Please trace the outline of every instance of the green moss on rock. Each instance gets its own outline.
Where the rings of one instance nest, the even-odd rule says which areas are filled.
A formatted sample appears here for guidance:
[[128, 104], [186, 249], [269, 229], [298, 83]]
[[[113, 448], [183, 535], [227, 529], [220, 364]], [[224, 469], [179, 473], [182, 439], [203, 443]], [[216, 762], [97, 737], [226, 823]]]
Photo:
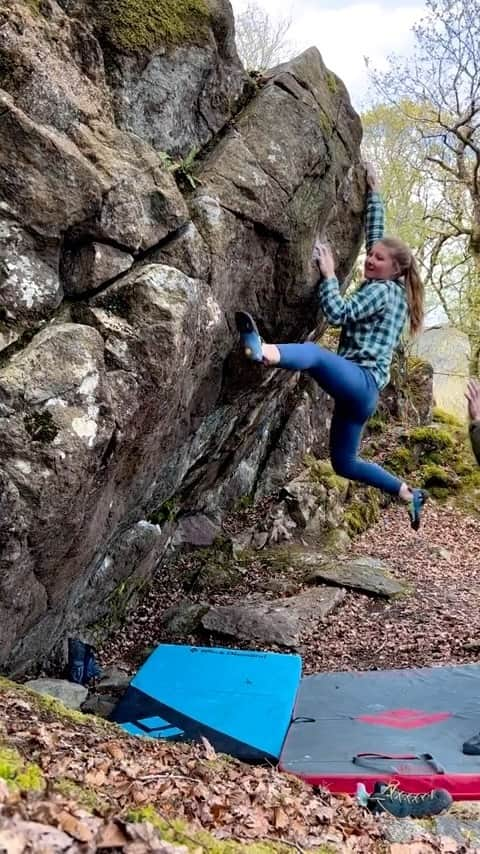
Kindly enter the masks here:
[[332, 136], [333, 132], [333, 124], [327, 113], [321, 112], [318, 119], [320, 127], [325, 138], [328, 139]]
[[440, 423], [456, 427], [457, 428], [462, 428], [463, 426], [462, 422], [456, 417], [452, 414], [440, 408], [434, 408], [432, 413], [432, 417], [434, 421]]
[[367, 488], [362, 499], [356, 499], [349, 503], [345, 508], [344, 521], [348, 534], [351, 536], [359, 535], [375, 524], [378, 520], [380, 515], [380, 497], [378, 492], [372, 488]]
[[422, 446], [423, 451], [428, 454], [434, 452], [444, 452], [451, 449], [454, 444], [454, 439], [450, 431], [446, 429], [433, 426], [425, 426], [414, 428], [408, 435], [408, 442], [409, 446], [418, 445]]
[[310, 479], [313, 483], [317, 483], [325, 487], [329, 490], [334, 490], [338, 492], [346, 491], [347, 485], [347, 481], [335, 473], [330, 462], [326, 460], [318, 460], [314, 457], [310, 455], [305, 455], [304, 462], [308, 470]]
[[95, 11], [101, 25], [103, 33], [114, 46], [122, 49], [135, 51], [142, 50], [151, 50], [161, 44], [182, 44], [186, 42], [200, 42], [208, 36], [209, 12], [204, 0], [101, 0]]
[[[90, 725], [92, 721], [92, 717], [81, 712], [64, 706], [60, 701], [47, 695], [41, 694], [29, 688], [0, 676], [0, 692], [7, 693], [12, 690], [16, 696], [23, 696], [34, 707], [49, 714], [53, 717], [68, 720], [76, 724], [85, 725]], [[118, 729], [116, 725], [98, 717], [95, 722], [103, 728], [109, 729], [113, 732], [118, 733]]]
[[378, 412], [373, 415], [369, 419], [366, 426], [367, 430], [371, 433], [382, 433], [386, 431], [387, 424], [384, 418]]
[[[268, 841], [260, 841], [250, 844], [228, 839], [221, 840], [216, 838], [206, 831], [195, 831], [188, 827], [183, 821], [177, 820], [166, 821], [151, 804], [143, 807], [128, 810], [125, 817], [127, 821], [136, 823], [148, 822], [156, 828], [163, 840], [172, 843], [186, 846], [189, 851], [198, 852], [199, 848], [209, 854], [275, 854], [291, 854], [293, 848], [280, 842]], [[331, 854], [335, 850], [326, 845], [315, 849], [315, 854]]]
[[203, 591], [214, 592], [225, 590], [232, 590], [242, 578], [241, 564], [248, 562], [248, 556], [246, 552], [241, 555], [233, 555], [231, 541], [219, 536], [211, 546], [196, 549], [192, 556], [191, 569], [188, 575], [188, 586], [192, 589]]
[[415, 460], [411, 449], [403, 446], [398, 447], [387, 456], [383, 462], [384, 467], [389, 471], [399, 476], [405, 476], [414, 470], [415, 466]]
[[439, 410], [434, 410], [435, 421], [432, 425], [415, 428], [402, 436], [399, 444], [381, 463], [392, 472], [406, 479], [411, 483], [426, 487], [434, 498], [452, 500], [463, 512], [479, 514], [480, 510], [480, 469], [474, 458], [469, 441], [467, 428], [452, 416]]
[[326, 76], [326, 81], [329, 92], [333, 95], [337, 94], [339, 85], [338, 80], [335, 74], [330, 71], [327, 71]]
[[434, 489], [440, 489], [449, 491], [460, 487], [460, 478], [449, 468], [432, 463], [430, 463], [422, 467], [421, 474], [422, 485], [431, 491]]
[[150, 513], [147, 517], [147, 521], [153, 524], [157, 524], [161, 526], [167, 522], [173, 522], [177, 517], [180, 508], [175, 498], [172, 497], [164, 502], [162, 505]]
[[19, 791], [42, 791], [45, 787], [45, 780], [40, 767], [32, 763], [26, 763], [15, 749], [0, 745], [0, 779], [3, 779], [11, 789]]

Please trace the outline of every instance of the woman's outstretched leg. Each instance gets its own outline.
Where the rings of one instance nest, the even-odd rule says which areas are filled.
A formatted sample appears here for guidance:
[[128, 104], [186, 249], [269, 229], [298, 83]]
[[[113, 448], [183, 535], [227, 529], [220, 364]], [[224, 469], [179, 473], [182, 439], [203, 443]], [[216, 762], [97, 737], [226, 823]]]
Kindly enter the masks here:
[[402, 485], [402, 481], [377, 464], [364, 460], [358, 456], [358, 452], [361, 438], [364, 427], [364, 423], [352, 421], [350, 412], [343, 414], [340, 407], [336, 406], [332, 419], [330, 431], [330, 458], [335, 472], [342, 477], [375, 487], [393, 496], [399, 496]]
[[358, 454], [364, 423], [352, 421], [351, 411], [342, 411], [342, 407], [336, 406], [332, 419], [330, 431], [330, 457], [334, 471], [341, 477], [375, 487], [384, 492], [400, 499], [408, 504], [409, 515], [411, 524], [414, 530], [419, 530], [421, 513], [428, 495], [423, 489], [411, 488], [404, 482], [379, 465], [360, 458]]
[[412, 527], [418, 531], [421, 512], [427, 496], [423, 490], [410, 488], [407, 484], [377, 465], [357, 457], [361, 436], [366, 422], [376, 409], [379, 391], [374, 378], [369, 370], [312, 342], [285, 344], [266, 344], [262, 342], [253, 319], [246, 313], [240, 312], [235, 316], [246, 354], [251, 359], [271, 366], [293, 371], [307, 372], [335, 400], [336, 406], [330, 431], [330, 451], [333, 468], [340, 476], [375, 487], [408, 503]]

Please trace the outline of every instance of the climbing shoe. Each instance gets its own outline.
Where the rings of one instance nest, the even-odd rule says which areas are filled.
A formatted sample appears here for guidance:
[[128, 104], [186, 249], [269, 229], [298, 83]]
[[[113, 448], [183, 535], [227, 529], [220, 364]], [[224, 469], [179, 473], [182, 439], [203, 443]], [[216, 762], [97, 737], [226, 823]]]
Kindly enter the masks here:
[[254, 320], [251, 315], [246, 312], [238, 311], [235, 315], [236, 326], [240, 334], [241, 345], [244, 347], [245, 355], [250, 359], [257, 362], [263, 362], [262, 344], [260, 336]]
[[463, 745], [462, 752], [467, 755], [480, 755], [480, 733], [475, 734], [477, 735], [472, 736], [469, 740], [465, 741]]
[[368, 800], [368, 809], [375, 814], [386, 812], [397, 818], [411, 817], [416, 818], [423, 818], [440, 814], [449, 808], [453, 800], [449, 792], [444, 789], [434, 789], [425, 794], [412, 794], [401, 791], [397, 784], [388, 784], [377, 782]]
[[418, 531], [420, 524], [421, 512], [428, 498], [428, 491], [417, 488], [413, 490], [413, 496], [409, 506], [409, 512], [411, 527], [416, 531]]

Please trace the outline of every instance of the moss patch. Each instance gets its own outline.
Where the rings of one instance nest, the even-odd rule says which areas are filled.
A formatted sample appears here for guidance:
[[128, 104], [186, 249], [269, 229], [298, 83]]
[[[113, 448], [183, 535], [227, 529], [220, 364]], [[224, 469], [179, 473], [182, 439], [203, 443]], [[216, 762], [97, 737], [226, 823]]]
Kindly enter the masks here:
[[451, 499], [461, 510], [478, 513], [480, 509], [480, 469], [476, 463], [471, 448], [466, 427], [447, 413], [436, 410], [434, 415], [439, 418], [432, 425], [415, 428], [400, 438], [400, 444], [387, 456], [383, 459], [382, 464], [389, 470], [413, 484], [424, 487], [437, 499]]
[[95, 12], [100, 23], [103, 35], [116, 47], [131, 51], [150, 50], [161, 44], [182, 44], [186, 42], [201, 42], [208, 36], [209, 12], [204, 0], [102, 0], [96, 7]]
[[129, 612], [137, 603], [140, 596], [145, 593], [151, 580], [145, 578], [132, 575], [121, 582], [108, 596], [106, 602], [106, 616], [95, 625], [91, 627], [98, 643], [114, 629], [120, 626], [125, 620]]
[[175, 498], [170, 498], [164, 502], [156, 509], [151, 512], [147, 517], [147, 521], [153, 524], [163, 525], [167, 522], [173, 522], [177, 517], [180, 508]]
[[304, 461], [309, 473], [309, 477], [312, 483], [317, 483], [325, 487], [329, 490], [334, 490], [338, 492], [342, 492], [346, 491], [347, 485], [347, 481], [343, 478], [335, 474], [330, 462], [326, 460], [318, 460], [310, 455], [306, 455]]
[[[178, 820], [166, 821], [151, 804], [143, 807], [128, 810], [125, 817], [128, 822], [148, 822], [156, 828], [163, 840], [186, 846], [188, 850], [198, 852], [199, 848], [212, 854], [271, 854], [275, 852], [279, 854], [291, 854], [293, 847], [274, 842], [257, 842], [250, 844], [243, 844], [237, 841], [219, 840], [206, 831], [193, 831], [183, 822]], [[332, 854], [335, 850], [326, 845], [315, 849], [316, 854]]]
[[326, 77], [326, 81], [329, 92], [333, 95], [337, 94], [339, 85], [336, 76], [331, 72], [327, 70]]
[[325, 139], [329, 139], [332, 135], [333, 131], [333, 125], [331, 120], [325, 112], [321, 112], [318, 119], [320, 127]]
[[401, 446], [398, 447], [387, 456], [383, 462], [385, 468], [398, 476], [404, 477], [409, 473], [413, 471], [415, 467], [415, 461], [413, 453], [411, 449], [406, 447]]
[[362, 499], [356, 498], [345, 507], [344, 521], [347, 531], [350, 536], [356, 536], [362, 533], [372, 526], [378, 521], [380, 514], [380, 495], [377, 490], [370, 488], [366, 488]]
[[459, 428], [461, 428], [464, 426], [460, 420], [450, 413], [445, 411], [440, 408], [434, 408], [432, 415], [434, 422], [445, 424]]
[[[16, 696], [24, 696], [26, 700], [39, 710], [47, 713], [53, 717], [68, 720], [75, 724], [84, 725], [91, 725], [92, 721], [92, 716], [86, 715], [79, 711], [68, 708], [55, 698], [44, 695], [34, 691], [24, 686], [0, 676], [0, 692], [7, 693], [12, 690]], [[118, 733], [117, 726], [103, 719], [97, 718], [96, 724], [113, 732]]]
[[453, 471], [447, 467], [433, 463], [429, 463], [421, 468], [421, 476], [422, 486], [426, 487], [435, 497], [444, 497], [452, 490], [460, 489], [461, 483], [459, 476]]
[[42, 791], [45, 787], [45, 782], [43, 774], [39, 766], [32, 763], [25, 763], [20, 754], [16, 750], [0, 745], [0, 779], [3, 779], [11, 789], [21, 791]]
[[454, 437], [450, 431], [441, 427], [431, 426], [416, 427], [408, 433], [407, 439], [407, 443], [410, 447], [415, 446], [420, 446], [423, 454], [432, 455], [430, 454], [444, 453], [451, 450], [454, 445]]
[[377, 434], [384, 433], [387, 427], [387, 423], [380, 413], [378, 412], [371, 416], [366, 425], [366, 428], [369, 433], [373, 433]]

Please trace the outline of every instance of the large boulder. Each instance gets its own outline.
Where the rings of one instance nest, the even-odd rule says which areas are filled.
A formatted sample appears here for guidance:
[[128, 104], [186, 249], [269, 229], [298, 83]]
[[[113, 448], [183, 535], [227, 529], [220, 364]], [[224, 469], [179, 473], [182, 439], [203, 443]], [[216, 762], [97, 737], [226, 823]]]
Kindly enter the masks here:
[[450, 326], [428, 328], [418, 339], [415, 346], [415, 352], [423, 359], [431, 364], [433, 369], [433, 393], [434, 405], [464, 422], [467, 418], [467, 411], [465, 396], [470, 370], [471, 349], [468, 335]]
[[[141, 0], [114, 0], [96, 5], [88, 0], [42, 0], [41, 4], [10, 0], [8, 11], [0, 10], [0, 286], [6, 307], [0, 318], [0, 540], [0, 662], [5, 670], [20, 672], [60, 650], [67, 632], [77, 636], [110, 611], [121, 614], [135, 592], [175, 547], [190, 541], [182, 517], [206, 517], [215, 531], [225, 512], [244, 496], [268, 491], [300, 470], [305, 452], [324, 452], [330, 411], [319, 388], [290, 374], [262, 371], [239, 356], [233, 312], [243, 306], [256, 313], [264, 334], [289, 339], [316, 333], [317, 322], [310, 254], [318, 233], [336, 244], [341, 276], [349, 271], [361, 238], [365, 186], [359, 158], [361, 127], [343, 84], [326, 69], [316, 48], [273, 71], [239, 108], [245, 79], [234, 50], [231, 8], [224, 0], [194, 0], [196, 31], [180, 0], [171, 5], [179, 14], [175, 33], [153, 27], [156, 6], [149, 3], [140, 31], [132, 16]], [[180, 173], [166, 152], [175, 157], [208, 143], [177, 185]], [[170, 98], [162, 102], [161, 87], [168, 88]]]

